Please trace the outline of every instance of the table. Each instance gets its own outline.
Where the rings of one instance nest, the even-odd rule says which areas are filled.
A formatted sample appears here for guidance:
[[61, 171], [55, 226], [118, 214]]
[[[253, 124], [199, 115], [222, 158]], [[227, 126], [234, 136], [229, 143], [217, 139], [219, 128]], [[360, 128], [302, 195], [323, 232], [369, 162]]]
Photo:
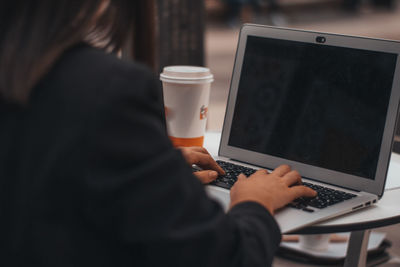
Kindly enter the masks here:
[[[366, 266], [367, 248], [369, 236], [371, 229], [390, 225], [400, 223], [400, 206], [398, 202], [400, 201], [400, 155], [393, 153], [390, 162], [387, 181], [385, 187], [385, 191], [383, 196], [378, 203], [367, 208], [338, 217], [306, 227], [297, 231], [292, 234], [318, 234], [342, 232], [351, 232], [347, 253], [344, 266], [349, 267], [359, 267]], [[221, 132], [206, 132], [204, 146], [213, 156], [218, 155], [218, 150]]]

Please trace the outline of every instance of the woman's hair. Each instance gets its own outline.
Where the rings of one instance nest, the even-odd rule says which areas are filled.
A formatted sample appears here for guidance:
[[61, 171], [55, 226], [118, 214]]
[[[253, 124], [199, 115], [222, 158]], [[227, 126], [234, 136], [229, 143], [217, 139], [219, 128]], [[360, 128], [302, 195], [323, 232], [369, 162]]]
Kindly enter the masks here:
[[84, 41], [91, 43], [111, 51], [116, 51], [120, 49], [132, 29], [134, 14], [138, 0], [43, 0], [35, 1], [13, 0], [5, 0], [0, 2], [0, 100], [17, 103], [23, 105], [28, 103], [29, 97], [34, 86], [50, 69], [63, 52], [72, 46]]

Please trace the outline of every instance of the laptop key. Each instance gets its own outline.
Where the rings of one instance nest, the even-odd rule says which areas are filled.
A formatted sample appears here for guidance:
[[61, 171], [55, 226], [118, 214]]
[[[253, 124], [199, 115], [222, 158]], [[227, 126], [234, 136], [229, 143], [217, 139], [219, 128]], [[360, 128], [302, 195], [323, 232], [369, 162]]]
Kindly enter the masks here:
[[306, 207], [307, 208], [303, 208], [302, 210], [307, 212], [311, 212], [309, 213], [314, 212], [314, 210]]

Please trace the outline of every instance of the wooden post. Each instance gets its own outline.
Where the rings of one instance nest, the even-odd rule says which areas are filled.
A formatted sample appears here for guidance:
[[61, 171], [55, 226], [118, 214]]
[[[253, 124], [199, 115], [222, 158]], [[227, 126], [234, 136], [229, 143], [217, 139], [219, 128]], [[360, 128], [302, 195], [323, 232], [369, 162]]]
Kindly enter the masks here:
[[157, 0], [158, 28], [158, 59], [159, 72], [164, 66], [171, 65], [195, 65], [204, 66], [204, 41], [205, 19], [205, 5], [204, 0]]
[[171, 65], [193, 65], [204, 66], [204, 43], [205, 21], [205, 5], [204, 0], [147, 0], [145, 1], [137, 1], [137, 5], [135, 19], [135, 26], [129, 42], [126, 48], [123, 52], [123, 57], [130, 58], [147, 65], [154, 70], [157, 74], [161, 72], [164, 66]]
[[150, 66], [154, 70], [156, 70], [156, 53], [155, 55], [156, 47], [156, 20], [155, 0], [146, 0], [144, 1], [138, 1], [139, 8], [136, 9], [135, 20], [136, 21], [135, 25], [136, 25], [133, 38], [134, 42], [135, 59]]
[[125, 58], [134, 60], [148, 66], [154, 71], [158, 71], [158, 67], [156, 57], [156, 52], [157, 48], [156, 43], [156, 9], [155, 0], [148, 0], [144, 1], [136, 1], [134, 20], [134, 27], [132, 31], [126, 33], [130, 35], [127, 43], [121, 55]]

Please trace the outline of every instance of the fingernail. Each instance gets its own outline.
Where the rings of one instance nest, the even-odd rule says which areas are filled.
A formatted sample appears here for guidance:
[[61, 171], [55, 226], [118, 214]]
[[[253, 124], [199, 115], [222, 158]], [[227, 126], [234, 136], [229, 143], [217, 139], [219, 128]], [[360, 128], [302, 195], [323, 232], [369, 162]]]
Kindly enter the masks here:
[[216, 171], [210, 171], [209, 173], [209, 177], [212, 178], [217, 178], [218, 174]]

